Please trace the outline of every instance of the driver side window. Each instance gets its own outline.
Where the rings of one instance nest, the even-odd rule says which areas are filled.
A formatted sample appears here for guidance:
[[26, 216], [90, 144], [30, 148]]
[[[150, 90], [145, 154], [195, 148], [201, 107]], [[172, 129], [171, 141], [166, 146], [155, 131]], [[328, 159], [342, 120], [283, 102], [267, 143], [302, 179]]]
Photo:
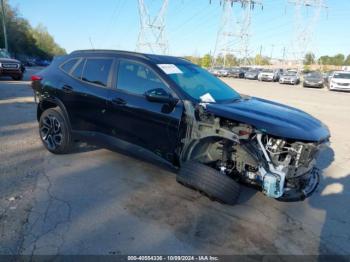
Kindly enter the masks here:
[[142, 64], [126, 60], [121, 60], [118, 67], [117, 84], [117, 89], [124, 90], [130, 93], [138, 95], [142, 95], [146, 92], [150, 90], [157, 89], [162, 89], [167, 90], [167, 87], [157, 75], [148, 67]]

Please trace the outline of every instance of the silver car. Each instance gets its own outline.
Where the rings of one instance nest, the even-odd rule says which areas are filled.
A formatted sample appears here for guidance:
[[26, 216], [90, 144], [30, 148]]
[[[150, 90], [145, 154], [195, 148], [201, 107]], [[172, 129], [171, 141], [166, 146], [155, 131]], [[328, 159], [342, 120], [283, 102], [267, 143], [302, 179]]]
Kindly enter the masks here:
[[282, 84], [287, 84], [298, 85], [300, 82], [300, 77], [298, 73], [299, 72], [293, 71], [286, 71], [280, 76], [279, 83]]

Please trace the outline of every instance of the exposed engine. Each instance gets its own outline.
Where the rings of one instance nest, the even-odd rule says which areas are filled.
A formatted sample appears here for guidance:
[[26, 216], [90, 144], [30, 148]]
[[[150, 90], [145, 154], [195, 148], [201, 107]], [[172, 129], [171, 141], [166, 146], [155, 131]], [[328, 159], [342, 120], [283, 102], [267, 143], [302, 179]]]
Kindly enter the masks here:
[[[187, 133], [187, 137], [196, 137], [198, 141], [204, 141], [206, 142], [194, 144], [188, 157], [213, 166], [221, 172], [240, 182], [257, 187], [268, 196], [274, 198], [287, 201], [292, 201], [301, 200], [309, 196], [314, 191], [318, 184], [319, 179], [318, 170], [314, 167], [316, 157], [321, 145], [290, 140], [274, 137], [255, 129], [248, 125], [218, 118], [211, 115], [206, 114], [204, 110], [197, 110], [196, 118], [198, 119]], [[217, 135], [223, 138], [217, 140]], [[214, 138], [210, 139], [211, 134]], [[200, 140], [201, 135], [204, 139]]]

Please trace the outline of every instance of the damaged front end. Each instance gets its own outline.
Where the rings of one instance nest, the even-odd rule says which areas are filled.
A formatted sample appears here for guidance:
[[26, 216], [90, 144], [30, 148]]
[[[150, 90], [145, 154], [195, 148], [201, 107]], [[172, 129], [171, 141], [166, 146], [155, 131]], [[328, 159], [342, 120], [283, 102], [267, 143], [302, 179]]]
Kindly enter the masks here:
[[270, 135], [251, 125], [233, 120], [217, 116], [207, 111], [205, 104], [200, 104], [194, 108], [190, 102], [185, 103], [186, 115], [185, 120], [187, 129], [185, 136], [182, 140], [181, 154], [181, 161], [194, 160], [213, 167], [222, 173], [241, 183], [254, 187], [263, 192], [266, 196], [283, 201], [300, 201], [310, 196], [315, 190], [319, 182], [319, 170], [315, 167], [317, 155], [322, 148], [328, 144], [328, 138], [322, 141], [314, 142], [298, 141], [294, 139], [282, 138]]

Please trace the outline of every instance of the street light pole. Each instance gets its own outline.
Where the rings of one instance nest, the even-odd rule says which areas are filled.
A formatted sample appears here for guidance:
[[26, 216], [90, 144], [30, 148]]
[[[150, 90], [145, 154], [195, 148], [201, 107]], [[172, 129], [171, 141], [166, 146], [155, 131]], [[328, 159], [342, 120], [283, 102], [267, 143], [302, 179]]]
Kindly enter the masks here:
[[1, 0], [2, 15], [2, 19], [3, 29], [4, 35], [5, 49], [8, 50], [8, 45], [7, 34], [5, 20], [5, 15], [4, 0]]

